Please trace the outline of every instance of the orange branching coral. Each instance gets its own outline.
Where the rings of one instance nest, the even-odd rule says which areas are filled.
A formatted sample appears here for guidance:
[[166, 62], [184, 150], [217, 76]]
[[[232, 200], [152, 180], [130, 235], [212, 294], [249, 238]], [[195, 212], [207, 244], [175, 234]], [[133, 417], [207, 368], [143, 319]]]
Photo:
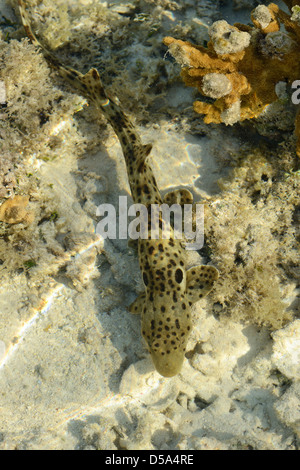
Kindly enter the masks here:
[[[232, 26], [223, 20], [215, 22], [209, 29], [210, 40], [207, 47], [199, 46], [169, 37], [164, 38], [164, 43], [168, 46], [169, 51], [182, 66], [182, 76], [185, 83], [189, 86], [196, 87], [203, 95], [216, 100], [213, 102], [195, 101], [194, 106], [195, 111], [204, 115], [205, 123], [221, 123], [230, 124], [247, 119], [259, 116], [266, 106], [278, 99], [276, 92], [276, 84], [281, 81], [290, 84], [295, 80], [300, 79], [300, 8], [296, 5], [295, 0], [284, 0], [293, 14], [288, 14], [282, 11], [276, 4], [272, 3], [267, 6], [260, 5], [252, 11], [251, 17], [254, 27], [238, 23]], [[300, 112], [296, 117], [297, 153], [300, 157]], [[280, 28], [283, 23], [285, 31]]]

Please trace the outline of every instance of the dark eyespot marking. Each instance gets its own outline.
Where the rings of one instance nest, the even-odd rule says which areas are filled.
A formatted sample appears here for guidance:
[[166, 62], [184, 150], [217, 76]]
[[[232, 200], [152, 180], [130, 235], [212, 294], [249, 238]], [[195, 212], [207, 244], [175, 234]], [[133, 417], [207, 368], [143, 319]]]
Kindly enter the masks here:
[[163, 245], [161, 244], [159, 244], [158, 247], [159, 251], [162, 252], [164, 251]]
[[145, 167], [144, 162], [143, 162], [139, 165], [138, 170], [138, 172], [141, 173], [144, 171]]
[[148, 251], [149, 251], [149, 254], [152, 255], [154, 251], [154, 247], [152, 246], [151, 246]]
[[150, 192], [149, 187], [145, 184], [143, 187], [143, 189], [144, 193], [149, 194], [150, 194]]
[[164, 306], [161, 306], [161, 311], [164, 313], [166, 309], [165, 308]]
[[162, 270], [156, 270], [156, 275], [159, 280], [165, 281], [166, 279], [164, 273], [163, 274]]
[[182, 270], [178, 268], [175, 273], [175, 279], [177, 283], [181, 283], [183, 279], [183, 272]]
[[160, 291], [163, 292], [165, 291], [165, 287], [164, 283], [160, 283]]
[[182, 303], [182, 309], [186, 310], [184, 309], [186, 309], [186, 304], [184, 303]]
[[155, 321], [153, 320], [151, 320], [151, 329], [153, 330], [155, 327]]
[[144, 272], [143, 275], [143, 280], [145, 285], [147, 286], [149, 282], [147, 274]]
[[175, 261], [171, 259], [170, 262], [173, 266], [176, 266], [176, 262]]
[[176, 328], [179, 329], [180, 329], [180, 324], [178, 319], [176, 319], [175, 322]]

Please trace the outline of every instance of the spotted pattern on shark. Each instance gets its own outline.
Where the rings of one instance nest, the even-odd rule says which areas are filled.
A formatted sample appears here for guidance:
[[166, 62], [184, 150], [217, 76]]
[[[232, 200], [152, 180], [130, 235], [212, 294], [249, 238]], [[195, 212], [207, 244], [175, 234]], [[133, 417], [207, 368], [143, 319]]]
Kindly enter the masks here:
[[[145, 291], [133, 303], [129, 308], [131, 312], [141, 314], [141, 324], [142, 334], [148, 346], [156, 370], [165, 377], [171, 377], [180, 372], [185, 356], [186, 346], [192, 327], [191, 306], [210, 292], [218, 275], [218, 270], [211, 266], [196, 266], [187, 270], [186, 253], [181, 240], [176, 239], [171, 228], [169, 239], [164, 238], [166, 226], [161, 217], [158, 219], [159, 227], [153, 227], [159, 230], [159, 239], [152, 239], [150, 230], [147, 239], [138, 238], [138, 255]], [[108, 97], [102, 84], [98, 71], [94, 68], [85, 74], [64, 65], [39, 42], [32, 30], [26, 7], [28, 3], [23, 0], [18, 0], [21, 17], [27, 35], [34, 44], [41, 49], [46, 59], [70, 84], [74, 86], [103, 113], [117, 135], [123, 150], [133, 202], [144, 204], [148, 209], [149, 217], [151, 212], [150, 208], [152, 204], [160, 205], [164, 202], [170, 205], [174, 203], [192, 203], [192, 195], [188, 190], [184, 189], [169, 193], [162, 199], [151, 167], [147, 158], [151, 151], [151, 144], [142, 144], [140, 137], [130, 120], [114, 99]], [[149, 218], [149, 228], [152, 222]]]

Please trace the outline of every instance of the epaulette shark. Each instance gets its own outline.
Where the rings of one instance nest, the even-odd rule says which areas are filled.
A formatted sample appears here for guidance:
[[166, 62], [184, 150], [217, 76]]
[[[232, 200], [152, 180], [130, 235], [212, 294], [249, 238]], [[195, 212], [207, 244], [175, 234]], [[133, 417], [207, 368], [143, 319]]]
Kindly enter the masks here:
[[[171, 228], [168, 239], [163, 236], [164, 223], [159, 218], [160, 238], [151, 239], [151, 232], [146, 239], [138, 238], [138, 257], [145, 290], [128, 309], [132, 312], [141, 314], [141, 326], [142, 334], [147, 344], [156, 370], [165, 377], [172, 377], [180, 372], [185, 356], [187, 342], [192, 328], [191, 306], [210, 292], [214, 282], [218, 277], [218, 270], [212, 266], [197, 266], [187, 269], [187, 260], [186, 251], [181, 240], [176, 238]], [[173, 203], [188, 204], [192, 202], [192, 194], [186, 189], [174, 191], [162, 198], [151, 167], [146, 159], [152, 148], [151, 144], [144, 145], [134, 126], [114, 99], [108, 97], [102, 84], [98, 71], [94, 68], [83, 74], [68, 66], [63, 66], [59, 60], [38, 41], [31, 27], [24, 0], [18, 0], [21, 17], [27, 35], [33, 44], [40, 48], [48, 62], [73, 86], [102, 112], [113, 128], [119, 139], [125, 159], [131, 192], [134, 203], [143, 204], [148, 208], [153, 204]]]

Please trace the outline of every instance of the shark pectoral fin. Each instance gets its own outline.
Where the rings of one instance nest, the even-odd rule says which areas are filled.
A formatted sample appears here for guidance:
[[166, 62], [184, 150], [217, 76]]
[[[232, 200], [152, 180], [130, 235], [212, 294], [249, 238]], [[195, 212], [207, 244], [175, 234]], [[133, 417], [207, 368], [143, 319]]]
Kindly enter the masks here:
[[187, 297], [190, 302], [194, 303], [204, 297], [212, 290], [214, 282], [218, 279], [219, 275], [218, 271], [215, 267], [211, 266], [198, 266], [189, 269], [186, 274], [186, 291]]
[[141, 293], [137, 298], [129, 307], [128, 310], [133, 314], [140, 314], [144, 311], [143, 310], [145, 302], [146, 295], [145, 293]]
[[176, 204], [182, 205], [187, 204], [192, 204], [193, 202], [193, 197], [190, 191], [186, 189], [182, 188], [184, 189], [180, 189], [172, 191], [164, 195], [163, 201], [164, 203], [169, 205]]

